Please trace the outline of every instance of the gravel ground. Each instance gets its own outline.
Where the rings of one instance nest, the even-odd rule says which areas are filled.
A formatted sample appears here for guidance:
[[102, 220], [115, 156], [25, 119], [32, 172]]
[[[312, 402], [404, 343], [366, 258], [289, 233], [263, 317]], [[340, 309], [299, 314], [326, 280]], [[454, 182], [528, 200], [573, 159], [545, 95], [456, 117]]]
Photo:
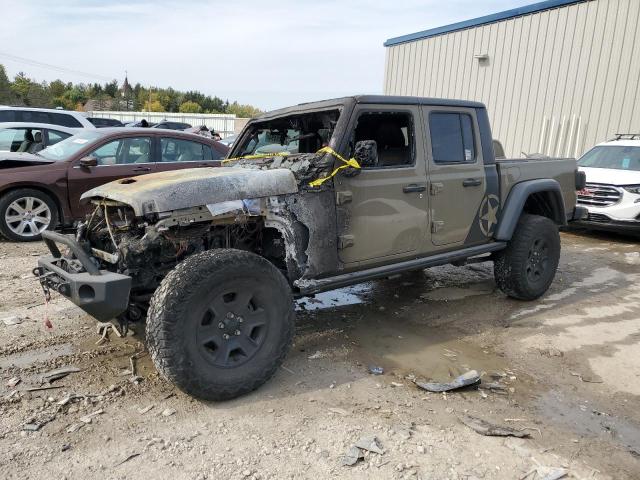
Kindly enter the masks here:
[[[132, 379], [130, 356], [144, 351], [142, 331], [121, 339], [112, 331], [102, 344], [94, 321], [59, 295], [46, 306], [39, 286], [29, 274], [45, 245], [0, 243], [0, 478], [129, 478], [214, 479], [348, 478], [499, 479], [543, 478], [549, 468], [566, 468], [569, 478], [640, 479], [640, 257], [635, 239], [578, 232], [563, 234], [563, 253], [558, 275], [548, 294], [538, 301], [525, 303], [509, 299], [495, 289], [490, 262], [460, 267], [449, 266], [330, 292], [300, 302], [294, 348], [275, 378], [251, 395], [223, 403], [205, 403], [188, 397], [160, 378], [144, 352], [135, 362], [137, 379]], [[448, 381], [471, 368], [481, 373], [483, 383], [497, 382], [503, 390], [469, 389], [440, 395], [419, 389], [412, 380]], [[467, 414], [529, 434], [529, 438], [482, 436], [461, 422]], [[354, 466], [343, 466], [343, 456], [359, 438], [376, 436], [384, 453], [367, 452]], [[47, 385], [42, 375], [60, 367], [75, 367], [80, 370]], [[384, 375], [370, 375], [369, 365], [384, 367]], [[28, 391], [45, 385], [52, 389]], [[47, 317], [54, 328], [44, 326]]]

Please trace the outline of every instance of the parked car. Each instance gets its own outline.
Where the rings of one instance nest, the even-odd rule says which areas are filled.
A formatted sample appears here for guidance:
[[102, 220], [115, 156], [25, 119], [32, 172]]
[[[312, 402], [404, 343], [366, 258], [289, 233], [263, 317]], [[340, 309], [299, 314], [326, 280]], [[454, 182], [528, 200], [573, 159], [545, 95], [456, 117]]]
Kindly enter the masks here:
[[175, 130], [179, 130], [183, 131], [194, 127], [187, 123], [168, 121], [164, 120], [152, 126], [152, 128], [157, 128]]
[[[59, 292], [102, 322], [117, 317], [123, 327], [146, 316], [146, 341], [151, 357], [160, 373], [190, 395], [211, 400], [229, 399], [251, 391], [267, 381], [281, 365], [293, 339], [295, 316], [293, 298], [438, 265], [493, 261], [496, 285], [511, 298], [533, 300], [544, 294], [553, 281], [560, 257], [559, 226], [582, 216], [584, 209], [576, 206], [576, 190], [584, 187], [584, 175], [578, 172], [575, 159], [523, 160], [495, 160], [487, 111], [483, 104], [467, 101], [395, 96], [357, 96], [299, 105], [268, 113], [247, 123], [226, 160], [233, 168], [157, 173], [124, 182], [112, 182], [85, 192], [81, 198], [97, 213], [79, 226], [75, 238], [52, 232], [42, 234], [52, 255], [38, 259], [37, 275], [45, 289]], [[256, 153], [265, 140], [288, 154]], [[56, 242], [69, 248], [74, 256], [62, 256]], [[296, 154], [284, 149], [296, 141]]]
[[[124, 126], [129, 128], [134, 127], [146, 127], [144, 128], [152, 127], [157, 124], [150, 122], [149, 122], [143, 119], [143, 120], [125, 123]], [[143, 123], [146, 122], [146, 125]]]
[[149, 173], [188, 168], [219, 166], [219, 161], [227, 154], [228, 147], [202, 137], [166, 130], [107, 128], [84, 130], [37, 153], [8, 153], [0, 156], [0, 234], [10, 240], [25, 241], [38, 239], [43, 231], [59, 225], [68, 226], [87, 212], [79, 203], [80, 195], [86, 190], [117, 179]]
[[15, 122], [8, 122], [4, 123], [0, 123], [0, 159], [3, 152], [23, 152], [34, 153], [78, 133], [78, 129], [48, 124]]
[[579, 168], [586, 174], [586, 186], [578, 193], [578, 203], [588, 209], [588, 217], [578, 223], [593, 229], [636, 233], [640, 233], [640, 134], [619, 134], [613, 140], [602, 143], [596, 146], [583, 155], [578, 161]]
[[16, 122], [45, 123], [73, 128], [96, 128], [83, 114], [73, 111], [58, 109], [50, 109], [29, 107], [9, 106], [0, 106], [0, 124], [3, 122]]
[[97, 128], [116, 127], [124, 127], [124, 124], [120, 121], [116, 119], [96, 117], [90, 117], [86, 118]]
[[221, 143], [231, 148], [238, 137], [239, 136], [234, 134], [226, 137], [218, 141]]

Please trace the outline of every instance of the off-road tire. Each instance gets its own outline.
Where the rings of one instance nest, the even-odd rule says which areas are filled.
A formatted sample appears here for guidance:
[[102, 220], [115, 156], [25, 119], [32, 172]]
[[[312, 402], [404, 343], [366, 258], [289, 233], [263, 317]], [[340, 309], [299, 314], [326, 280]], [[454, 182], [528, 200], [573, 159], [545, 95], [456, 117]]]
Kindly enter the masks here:
[[50, 219], [47, 231], [55, 228], [58, 222], [58, 207], [54, 199], [46, 193], [35, 189], [25, 188], [21, 188], [9, 192], [0, 198], [0, 235], [9, 240], [17, 242], [36, 241], [42, 239], [40, 234], [28, 236], [19, 234], [11, 230], [6, 220], [5, 215], [10, 205], [17, 200], [22, 198], [33, 197], [43, 203], [48, 207], [50, 214]]
[[[294, 310], [291, 289], [283, 274], [266, 259], [250, 252], [230, 249], [216, 249], [190, 256], [178, 265], [165, 277], [151, 299], [146, 324], [146, 340], [148, 349], [155, 366], [164, 377], [186, 393], [205, 400], [227, 400], [250, 392], [269, 380], [283, 361], [291, 344], [294, 331]], [[221, 315], [216, 312], [223, 307], [238, 310], [236, 320], [246, 315], [246, 322], [231, 328], [251, 327], [251, 319], [258, 311], [266, 320], [266, 331], [257, 350], [243, 364], [224, 367], [218, 365], [218, 347], [204, 347], [199, 332], [211, 332], [207, 319], [217, 328], [231, 312]], [[225, 303], [229, 295], [237, 290], [240, 303], [244, 294], [251, 295], [246, 313], [241, 307], [225, 307], [235, 302]], [[231, 355], [223, 356], [231, 363]], [[231, 331], [231, 341], [235, 340]], [[243, 355], [237, 355], [242, 361]]]
[[[559, 233], [557, 225], [550, 219], [542, 216], [527, 214], [523, 214], [520, 218], [514, 233], [506, 248], [495, 255], [494, 262], [494, 277], [499, 288], [508, 296], [522, 300], [533, 300], [538, 298], [546, 292], [554, 279], [558, 264], [561, 250]], [[534, 258], [534, 253], [540, 250], [546, 251], [546, 259], [540, 260], [542, 254]], [[534, 272], [543, 265], [539, 275]], [[530, 264], [537, 262], [533, 268]]]

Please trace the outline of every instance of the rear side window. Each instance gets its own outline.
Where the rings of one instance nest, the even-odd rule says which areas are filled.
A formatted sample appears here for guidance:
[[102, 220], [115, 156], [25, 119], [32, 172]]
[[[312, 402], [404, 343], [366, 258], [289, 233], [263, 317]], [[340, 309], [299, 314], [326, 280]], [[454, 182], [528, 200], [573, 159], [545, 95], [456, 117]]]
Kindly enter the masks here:
[[67, 138], [72, 135], [65, 132], [56, 131], [52, 130], [48, 130], [48, 145], [52, 145], [59, 142], [60, 141]]
[[49, 115], [51, 119], [50, 123], [68, 127], [77, 128], [81, 128], [82, 124], [75, 118], [71, 115], [62, 113], [56, 113], [50, 112]]
[[0, 122], [15, 122], [16, 118], [15, 111], [9, 110], [0, 110]]
[[183, 162], [192, 161], [215, 160], [223, 158], [221, 154], [207, 145], [182, 139], [172, 138], [161, 138], [161, 148], [162, 162]]
[[429, 117], [429, 127], [431, 136], [432, 152], [433, 158], [435, 163], [469, 163], [474, 162], [476, 157], [474, 136], [473, 129], [473, 121], [471, 115], [463, 113], [437, 112], [432, 112]]

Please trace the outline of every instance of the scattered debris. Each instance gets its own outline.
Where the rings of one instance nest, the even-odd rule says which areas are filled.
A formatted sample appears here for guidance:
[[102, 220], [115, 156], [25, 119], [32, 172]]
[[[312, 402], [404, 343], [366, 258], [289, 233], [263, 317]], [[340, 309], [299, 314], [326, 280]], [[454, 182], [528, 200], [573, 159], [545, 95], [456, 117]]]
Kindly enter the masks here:
[[392, 381], [391, 384], [392, 387], [401, 387], [405, 385], [402, 383]]
[[374, 375], [380, 375], [384, 374], [384, 368], [380, 366], [376, 366], [372, 365], [368, 367], [369, 373], [370, 373]]
[[162, 416], [167, 417], [174, 415], [176, 412], [176, 410], [172, 408], [168, 408], [164, 410], [163, 410], [161, 414]]
[[123, 335], [118, 329], [115, 325], [110, 322], [101, 322], [97, 324], [97, 334], [102, 336], [95, 344], [99, 346], [109, 341], [109, 331], [113, 330], [117, 336], [122, 338]]
[[51, 383], [59, 379], [63, 378], [72, 373], [76, 373], [82, 371], [76, 367], [63, 367], [61, 368], [52, 370], [42, 375], [41, 383]]
[[375, 453], [380, 454], [384, 454], [384, 451], [379, 441], [376, 436], [364, 436], [359, 439], [354, 445], [355, 447]]
[[152, 404], [142, 408], [137, 409], [139, 414], [144, 414], [150, 411], [156, 405]]
[[478, 388], [482, 390], [489, 390], [497, 394], [504, 395], [508, 395], [508, 387], [504, 385], [494, 382], [487, 383], [482, 383], [478, 385]]
[[308, 359], [318, 359], [322, 358], [326, 356], [324, 353], [319, 350], [313, 354], [308, 356]]
[[71, 449], [71, 445], [69, 444], [63, 444], [61, 448], [62, 453], [63, 452], [67, 451]]
[[132, 453], [124, 459], [118, 463], [114, 465], [114, 468], [119, 466], [131, 460], [132, 459], [137, 457], [141, 455], [141, 453]]
[[333, 413], [345, 416], [349, 415], [349, 412], [341, 408], [332, 407], [328, 409], [331, 413]]
[[80, 418], [79, 420], [84, 423], [87, 424], [91, 423], [93, 418], [99, 415], [104, 413], [104, 410], [100, 409], [99, 410], [81, 417]]
[[363, 436], [355, 444], [351, 446], [347, 452], [342, 458], [341, 463], [346, 466], [354, 466], [360, 459], [364, 458], [364, 451], [368, 451], [374, 453], [382, 455], [384, 451], [376, 436]]
[[21, 379], [17, 377], [13, 377], [7, 381], [6, 384], [7, 387], [12, 388], [14, 387], [21, 382]]
[[521, 430], [517, 430], [507, 426], [502, 426], [490, 423], [482, 419], [468, 415], [462, 415], [458, 417], [461, 422], [473, 430], [482, 435], [489, 436], [512, 436], [520, 438], [525, 438], [530, 437], [530, 434]]
[[480, 376], [476, 370], [471, 370], [454, 379], [452, 382], [446, 383], [418, 382], [416, 381], [416, 385], [425, 390], [432, 392], [444, 392], [470, 386], [479, 385], [481, 381]]
[[3, 323], [7, 326], [11, 326], [20, 324], [23, 322], [23, 318], [22, 318], [18, 316], [15, 315], [3, 318]]
[[65, 388], [65, 385], [58, 385], [54, 386], [48, 385], [50, 386], [44, 386], [27, 388], [26, 390], [27, 392], [31, 392], [47, 390]]
[[33, 432], [40, 430], [40, 428], [44, 425], [40, 423], [32, 422], [34, 423], [28, 423], [24, 425], [22, 429], [26, 431], [35, 431]]
[[364, 453], [358, 448], [352, 445], [347, 452], [342, 458], [341, 463], [345, 466], [352, 466], [357, 463], [359, 459], [364, 458]]
[[568, 475], [568, 470], [564, 468], [558, 467], [539, 466], [534, 468], [528, 472], [523, 476], [518, 479], [520, 480], [558, 480]]
[[603, 380], [599, 376], [590, 374], [583, 374], [576, 372], [570, 372], [571, 375], [580, 378], [581, 381], [587, 383], [603, 383]]

